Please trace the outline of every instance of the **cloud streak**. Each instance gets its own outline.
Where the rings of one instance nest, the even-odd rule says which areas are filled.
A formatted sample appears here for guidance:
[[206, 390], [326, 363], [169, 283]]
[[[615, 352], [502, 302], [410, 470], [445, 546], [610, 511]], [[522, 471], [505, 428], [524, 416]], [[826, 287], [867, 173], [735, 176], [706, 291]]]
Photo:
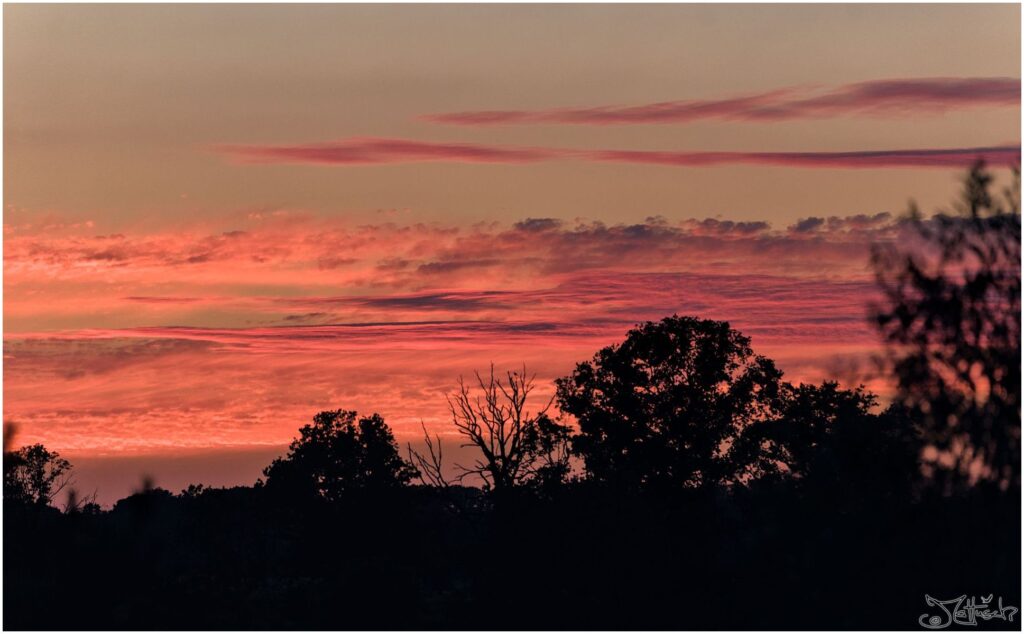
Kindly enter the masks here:
[[483, 110], [422, 115], [422, 119], [436, 123], [471, 126], [530, 124], [611, 125], [689, 123], [702, 120], [765, 122], [858, 115], [887, 116], [910, 116], [976, 107], [1019, 107], [1021, 87], [1020, 78], [996, 77], [948, 78], [913, 78], [878, 80], [848, 84], [825, 90], [788, 88], [744, 96], [716, 99], [670, 101], [629, 106], [605, 106], [532, 110]]
[[336, 142], [302, 145], [268, 146], [244, 145], [223, 145], [214, 147], [215, 151], [247, 163], [298, 163], [336, 165], [369, 165], [414, 162], [512, 163], [529, 163], [558, 158], [560, 151], [541, 148], [515, 148], [458, 143], [438, 143], [399, 139], [368, 137], [358, 137]]
[[[977, 147], [847, 151], [839, 152], [725, 152], [703, 151], [601, 150], [589, 150], [558, 148], [523, 148], [477, 144], [455, 144], [362, 137], [328, 143], [273, 146], [248, 145], [218, 146], [214, 150], [240, 163], [264, 163], [339, 166], [377, 165], [431, 162], [481, 164], [522, 164], [561, 160], [571, 160], [588, 162], [644, 164], [677, 167], [709, 167], [729, 165], [754, 165], [802, 168], [961, 168], [979, 159], [994, 165], [1010, 165], [1020, 162], [1020, 145], [1002, 145]], [[118, 252], [97, 252], [96, 258], [117, 258]]]

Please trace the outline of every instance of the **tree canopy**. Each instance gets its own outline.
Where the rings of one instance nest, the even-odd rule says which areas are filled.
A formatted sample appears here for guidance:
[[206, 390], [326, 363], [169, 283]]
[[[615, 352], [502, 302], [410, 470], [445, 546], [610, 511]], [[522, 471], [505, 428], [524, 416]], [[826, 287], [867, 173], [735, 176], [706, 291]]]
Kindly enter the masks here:
[[948, 490], [963, 488], [978, 480], [992, 482], [1003, 488], [1020, 485], [1020, 405], [1021, 225], [1018, 170], [1014, 174], [1014, 183], [1000, 195], [992, 192], [993, 177], [980, 162], [967, 174], [961, 198], [952, 210], [925, 219], [912, 204], [900, 243], [876, 247], [872, 263], [885, 300], [873, 309], [873, 318], [888, 347], [889, 370], [897, 382], [899, 400], [921, 421], [930, 450], [925, 457], [934, 477]]
[[404, 485], [417, 475], [416, 469], [401, 458], [391, 430], [377, 413], [360, 419], [355, 411], [335, 410], [320, 412], [315, 416], [312, 423], [301, 427], [299, 437], [290, 444], [288, 456], [276, 460], [264, 470], [268, 487], [276, 488], [282, 487], [335, 500], [354, 490], [380, 490]]
[[752, 353], [749, 339], [730, 327], [727, 322], [672, 316], [657, 322], [647, 322], [630, 331], [622, 343], [601, 349], [591, 361], [580, 363], [572, 374], [557, 381], [557, 397], [561, 410], [575, 417], [580, 428], [572, 446], [583, 458], [588, 476], [598, 481], [633, 487], [692, 487], [733, 481], [748, 469], [743, 453], [732, 451], [743, 430], [770, 419], [777, 410], [781, 374], [770, 359]]

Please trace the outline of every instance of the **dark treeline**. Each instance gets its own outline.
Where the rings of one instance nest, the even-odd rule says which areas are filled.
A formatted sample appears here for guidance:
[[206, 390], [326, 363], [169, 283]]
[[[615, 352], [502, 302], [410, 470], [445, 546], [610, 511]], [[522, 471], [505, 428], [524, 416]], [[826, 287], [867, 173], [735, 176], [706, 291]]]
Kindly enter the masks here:
[[[728, 323], [676, 316], [640, 325], [557, 381], [552, 402], [540, 402], [529, 371], [485, 372], [458, 383], [448, 400], [453, 430], [475, 453], [474, 463], [449, 465], [444, 438], [424, 433], [424, 449], [400, 448], [382, 417], [343, 410], [319, 412], [254, 486], [217, 489], [194, 485], [177, 494], [147, 485], [106, 511], [73, 493], [68, 462], [40, 445], [4, 450], [4, 620], [9, 629], [917, 629], [921, 614], [942, 614], [924, 599], [1000, 595], [1005, 605], [1020, 606], [1020, 212], [1017, 186], [998, 196], [981, 165], [971, 171], [958, 208], [926, 219], [912, 210], [904, 222], [905, 240], [875, 249], [872, 262], [885, 299], [870, 311], [888, 352], [878, 365], [896, 384], [896, 398], [883, 408], [866, 389], [792, 383]], [[1020, 629], [1019, 615], [1012, 620], [981, 621], [981, 627]]]

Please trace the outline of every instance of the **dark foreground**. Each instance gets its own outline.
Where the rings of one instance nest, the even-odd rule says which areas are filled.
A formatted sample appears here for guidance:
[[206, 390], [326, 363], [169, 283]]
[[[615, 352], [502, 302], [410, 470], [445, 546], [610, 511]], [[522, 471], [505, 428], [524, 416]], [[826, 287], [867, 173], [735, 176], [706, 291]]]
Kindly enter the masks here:
[[[242, 488], [173, 495], [158, 489], [122, 500], [112, 512], [62, 514], [51, 508], [5, 507], [3, 614], [6, 629], [500, 629], [918, 629], [921, 614], [942, 615], [925, 604], [925, 593], [943, 601], [963, 594], [1002, 597], [1005, 605], [1020, 606], [1020, 496], [975, 491], [968, 497], [907, 502], [882, 497], [838, 504], [827, 493], [799, 494], [791, 485], [737, 492], [709, 491], [662, 497], [622, 496], [579, 485], [542, 497], [509, 498], [494, 505], [475, 489], [410, 487], [384, 496], [336, 504], [288, 501], [265, 489]], [[977, 629], [1020, 629], [1020, 614], [1011, 622], [980, 620]]]

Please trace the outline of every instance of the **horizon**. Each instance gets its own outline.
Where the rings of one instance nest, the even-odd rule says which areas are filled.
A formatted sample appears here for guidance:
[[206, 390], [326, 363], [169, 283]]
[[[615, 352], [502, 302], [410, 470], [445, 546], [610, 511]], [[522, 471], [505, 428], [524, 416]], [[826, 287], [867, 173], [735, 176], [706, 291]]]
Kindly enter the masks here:
[[402, 447], [428, 431], [454, 437], [443, 396], [475, 370], [526, 368], [537, 373], [539, 401], [553, 394], [552, 382], [638, 324], [675, 314], [727, 321], [795, 382], [863, 383], [886, 401], [892, 387], [868, 371], [882, 344], [866, 318], [876, 290], [869, 263], [871, 245], [897, 241], [909, 199], [927, 214], [949, 207], [971, 162], [983, 156], [1003, 183], [1020, 155], [1020, 5], [785, 5], [529, 6], [132, 6], [4, 6], [4, 421], [17, 427], [16, 446], [40, 442], [75, 463], [79, 489], [108, 505], [135, 489], [144, 475], [175, 492], [186, 484], [249, 485], [319, 410], [348, 409], [383, 415]]

